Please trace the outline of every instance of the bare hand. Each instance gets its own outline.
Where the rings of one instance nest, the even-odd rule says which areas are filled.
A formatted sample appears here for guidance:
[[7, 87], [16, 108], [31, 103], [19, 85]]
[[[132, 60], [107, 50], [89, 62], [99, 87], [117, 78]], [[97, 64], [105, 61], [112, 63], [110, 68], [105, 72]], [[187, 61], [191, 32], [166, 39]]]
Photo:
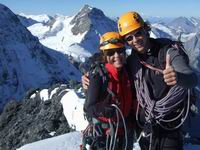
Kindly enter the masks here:
[[88, 89], [89, 83], [88, 73], [87, 73], [83, 75], [82, 78], [82, 86], [86, 91]]
[[170, 56], [168, 53], [166, 56], [166, 67], [164, 71], [163, 70], [163, 75], [165, 83], [168, 85], [172, 86], [176, 84], [177, 84], [177, 76], [176, 72], [173, 67], [170, 63]]

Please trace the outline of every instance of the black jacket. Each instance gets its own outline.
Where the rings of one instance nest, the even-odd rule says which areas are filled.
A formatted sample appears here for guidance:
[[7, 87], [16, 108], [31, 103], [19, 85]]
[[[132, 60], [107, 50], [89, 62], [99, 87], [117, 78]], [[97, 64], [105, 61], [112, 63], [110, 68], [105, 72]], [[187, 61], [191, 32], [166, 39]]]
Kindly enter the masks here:
[[[172, 65], [176, 71], [177, 72], [178, 80], [178, 84], [183, 87], [185, 88], [189, 88], [194, 87], [197, 83], [197, 78], [195, 74], [189, 66], [188, 63], [188, 57], [185, 52], [181, 49], [177, 49], [172, 47], [171, 45], [177, 43], [171, 40], [162, 38], [163, 39], [150, 39], [151, 47], [145, 54], [138, 54], [133, 50], [132, 49], [132, 54], [128, 57], [127, 61], [130, 69], [133, 75], [138, 71], [135, 67], [136, 56], [137, 57], [141, 60], [153, 66], [163, 70], [165, 69], [165, 59], [167, 51], [169, 51], [170, 56]], [[166, 95], [170, 88], [170, 86], [167, 86], [163, 78], [163, 74], [154, 71], [142, 65], [142, 69], [144, 73], [144, 79], [146, 80], [148, 88], [149, 88], [151, 98], [157, 100], [161, 99]]]

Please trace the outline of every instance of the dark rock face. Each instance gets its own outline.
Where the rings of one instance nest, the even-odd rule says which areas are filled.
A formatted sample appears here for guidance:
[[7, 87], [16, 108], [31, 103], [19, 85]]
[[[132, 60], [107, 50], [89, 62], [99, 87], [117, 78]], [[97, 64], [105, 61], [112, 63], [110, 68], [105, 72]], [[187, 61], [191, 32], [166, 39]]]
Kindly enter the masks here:
[[92, 18], [95, 19], [105, 18], [105, 16], [102, 11], [96, 8], [91, 8], [90, 6], [86, 5], [85, 5], [77, 15], [71, 20], [70, 24], [73, 25], [74, 23], [74, 27], [71, 30], [74, 35], [81, 34], [89, 30], [92, 25], [92, 20], [91, 20]]
[[82, 34], [85, 33], [85, 35], [83, 39], [80, 44], [83, 48], [88, 50], [93, 54], [99, 51], [99, 37], [106, 32], [113, 31], [117, 31], [117, 26], [116, 22], [105, 16], [103, 12], [99, 9], [91, 7], [87, 5], [85, 5], [74, 17], [71, 21], [70, 24], [74, 26], [72, 28], [71, 30], [74, 35]]
[[53, 84], [58, 83], [67, 83], [71, 79], [77, 78], [77, 80], [80, 80], [80, 73], [67, 59], [64, 54], [44, 46], [39, 42], [38, 38], [32, 35], [25, 27], [18, 18], [10, 9], [0, 3], [0, 66], [0, 111], [2, 111], [3, 107], [8, 101], [13, 100], [18, 100], [22, 99], [27, 91], [33, 88], [43, 87], [48, 87]]
[[[64, 86], [56, 85], [58, 86], [51, 87], [48, 91], [49, 94], [51, 94], [51, 91], [57, 88], [57, 92], [51, 96], [51, 98], [45, 101], [41, 100], [40, 91], [38, 90], [29, 91], [26, 96], [23, 100], [19, 102], [15, 101], [11, 101], [4, 107], [4, 111], [0, 116], [0, 149], [5, 150], [14, 150], [20, 147], [25, 144], [48, 138], [70, 132], [71, 130], [64, 115], [63, 116], [63, 111], [62, 104], [59, 102], [63, 95], [59, 95], [60, 91], [61, 92], [68, 87]], [[35, 97], [30, 97], [31, 95], [35, 95]], [[54, 132], [56, 134], [49, 134]]]

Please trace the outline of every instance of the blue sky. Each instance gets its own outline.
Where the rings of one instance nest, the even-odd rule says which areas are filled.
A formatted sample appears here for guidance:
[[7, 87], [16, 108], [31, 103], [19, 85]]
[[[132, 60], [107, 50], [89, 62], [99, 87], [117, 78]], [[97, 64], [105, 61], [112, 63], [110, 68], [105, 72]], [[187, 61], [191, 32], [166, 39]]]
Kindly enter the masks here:
[[104, 11], [107, 16], [114, 17], [119, 16], [125, 12], [132, 10], [136, 11], [142, 14], [151, 16], [170, 17], [186, 16], [187, 17], [192, 16], [196, 17], [200, 17], [200, 0], [0, 0], [0, 3], [5, 5], [10, 8], [13, 12], [18, 13], [22, 12], [26, 14], [43, 14], [43, 13], [51, 15], [59, 14], [68, 15], [73, 15], [77, 12], [82, 8], [84, 4], [88, 4], [92, 6], [100, 9]]

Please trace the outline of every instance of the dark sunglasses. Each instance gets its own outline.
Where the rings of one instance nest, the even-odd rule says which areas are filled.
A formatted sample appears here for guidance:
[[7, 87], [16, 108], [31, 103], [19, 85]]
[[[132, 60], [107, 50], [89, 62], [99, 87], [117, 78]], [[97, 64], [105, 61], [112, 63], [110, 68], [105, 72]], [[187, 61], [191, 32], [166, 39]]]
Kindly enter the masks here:
[[107, 56], [113, 56], [115, 53], [116, 52], [119, 54], [125, 53], [125, 48], [119, 48], [115, 49], [105, 50], [103, 53]]
[[144, 30], [141, 29], [136, 32], [126, 37], [124, 37], [124, 40], [127, 42], [132, 41], [134, 36], [136, 38], [143, 36], [141, 35], [144, 35]]
[[123, 45], [124, 42], [122, 40], [114, 38], [113, 38], [111, 39], [110, 39], [101, 43], [100, 46], [100, 47], [104, 46], [108, 44], [113, 44], [122, 43]]

